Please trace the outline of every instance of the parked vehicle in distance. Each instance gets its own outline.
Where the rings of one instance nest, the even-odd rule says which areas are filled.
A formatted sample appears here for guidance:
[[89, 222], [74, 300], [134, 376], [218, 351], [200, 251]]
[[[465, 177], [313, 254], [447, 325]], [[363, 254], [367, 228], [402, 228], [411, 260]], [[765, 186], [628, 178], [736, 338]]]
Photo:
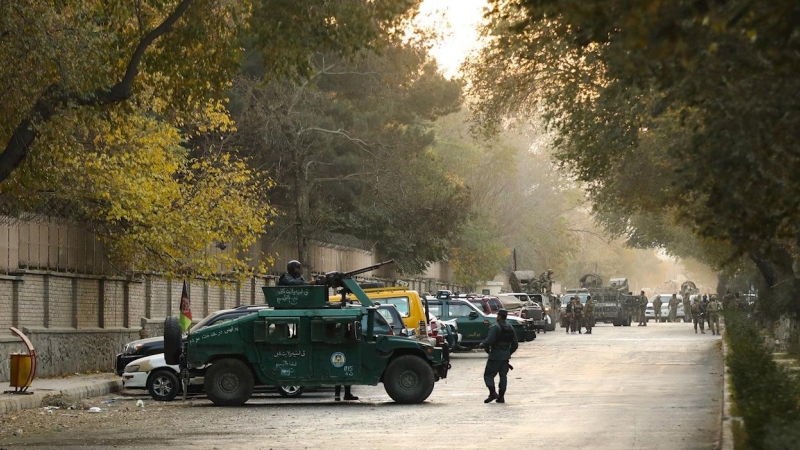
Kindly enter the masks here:
[[[461, 347], [474, 348], [487, 337], [489, 327], [497, 321], [496, 314], [488, 315], [484, 313], [471, 303], [463, 299], [451, 299], [438, 296], [434, 299], [427, 301], [428, 307], [431, 313], [447, 320], [455, 319], [458, 324], [458, 329], [462, 337]], [[519, 341], [523, 342], [535, 339], [536, 335], [532, 322], [517, 317], [509, 316], [506, 321], [515, 329]]]
[[[662, 303], [661, 306], [661, 313], [660, 322], [667, 322], [669, 314], [669, 302], [673, 294], [659, 294], [652, 297], [648, 302], [645, 313], [645, 316], [648, 321], [655, 319], [653, 305], [654, 300], [659, 297]], [[679, 294], [677, 297], [679, 301], [676, 313], [676, 321], [685, 322], [685, 314], [682, 297]]]

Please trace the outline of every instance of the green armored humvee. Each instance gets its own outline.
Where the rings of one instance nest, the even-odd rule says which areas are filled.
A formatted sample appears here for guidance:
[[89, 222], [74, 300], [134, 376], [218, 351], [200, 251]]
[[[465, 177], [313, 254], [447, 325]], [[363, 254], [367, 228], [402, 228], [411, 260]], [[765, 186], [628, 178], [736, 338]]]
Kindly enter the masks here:
[[[225, 406], [242, 405], [252, 396], [254, 384], [304, 386], [335, 385], [376, 385], [382, 381], [388, 394], [397, 403], [421, 403], [431, 394], [435, 382], [446, 377], [450, 366], [447, 350], [433, 347], [426, 341], [401, 336], [375, 335], [373, 331], [377, 309], [350, 276], [355, 273], [327, 273], [324, 286], [263, 287], [268, 305], [274, 307], [239, 319], [191, 333], [184, 345], [180, 344], [180, 332], [175, 333], [176, 318], [168, 318], [165, 324], [165, 357], [180, 365], [185, 382], [191, 377], [203, 376], [206, 395], [214, 404]], [[363, 306], [354, 308], [328, 304], [328, 287], [341, 288], [344, 293], [352, 292]], [[180, 351], [168, 351], [180, 347]]]

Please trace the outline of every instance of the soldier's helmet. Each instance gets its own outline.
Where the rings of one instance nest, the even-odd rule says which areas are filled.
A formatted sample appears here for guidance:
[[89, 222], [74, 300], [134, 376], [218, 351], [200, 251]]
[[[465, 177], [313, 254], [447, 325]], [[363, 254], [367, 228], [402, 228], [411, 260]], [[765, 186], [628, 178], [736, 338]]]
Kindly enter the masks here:
[[289, 261], [287, 265], [287, 271], [290, 272], [291, 272], [293, 268], [300, 268], [302, 267], [300, 262], [296, 260], [291, 260], [293, 261]]
[[551, 269], [548, 269], [547, 272], [549, 274], [551, 274], [555, 272]]
[[507, 310], [503, 309], [499, 309], [497, 313], [497, 315], [498, 317], [507, 318], [508, 312]]

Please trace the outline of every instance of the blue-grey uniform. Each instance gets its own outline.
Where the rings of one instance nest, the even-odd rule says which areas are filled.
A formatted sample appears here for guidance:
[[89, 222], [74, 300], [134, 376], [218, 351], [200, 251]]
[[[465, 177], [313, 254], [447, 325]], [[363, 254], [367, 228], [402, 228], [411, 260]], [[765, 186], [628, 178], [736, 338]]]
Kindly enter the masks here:
[[308, 284], [302, 275], [298, 276], [295, 276], [290, 273], [285, 273], [280, 276], [278, 283], [278, 286], [289, 286], [306, 285]]
[[278, 286], [292, 286], [312, 284], [306, 282], [302, 275], [302, 266], [300, 262], [296, 260], [292, 260], [287, 265], [287, 272], [281, 275], [278, 282]]
[[[507, 316], [507, 310], [501, 309], [497, 312], [498, 322], [490, 327], [487, 338], [479, 346], [488, 352], [488, 358], [485, 369], [484, 376], [485, 384], [489, 390], [489, 395], [484, 402], [488, 403], [496, 399], [498, 403], [504, 403], [504, 395], [506, 391], [507, 383], [507, 374], [509, 370], [509, 362], [511, 355], [518, 349], [518, 342], [515, 330], [505, 320]], [[495, 389], [494, 378], [499, 374], [500, 378], [499, 385], [499, 394]]]

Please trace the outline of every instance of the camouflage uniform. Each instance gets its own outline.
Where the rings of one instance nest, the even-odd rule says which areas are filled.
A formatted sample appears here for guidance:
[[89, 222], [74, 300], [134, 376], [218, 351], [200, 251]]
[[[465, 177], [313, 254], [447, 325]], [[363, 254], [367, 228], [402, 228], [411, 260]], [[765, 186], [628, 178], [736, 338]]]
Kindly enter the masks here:
[[[675, 293], [669, 300], [669, 313], [668, 322], [675, 322], [677, 319], [677, 309], [680, 302]], [[684, 308], [685, 314], [687, 314], [686, 308]]]
[[660, 296], [656, 296], [656, 297], [653, 302], [653, 308], [655, 321], [656, 323], [660, 322], [661, 316], [661, 310], [662, 302], [660, 298]]
[[573, 316], [574, 297], [571, 297], [567, 303], [564, 316], [562, 320], [564, 325], [566, 329], [566, 333], [570, 333], [571, 329], [571, 323]]
[[697, 334], [698, 324], [702, 334], [705, 334], [704, 327], [704, 323], [705, 321], [703, 315], [704, 310], [704, 306], [701, 301], [696, 298], [691, 306], [692, 316], [694, 324], [695, 333]]
[[720, 335], [719, 322], [719, 314], [723, 307], [721, 303], [715, 298], [717, 297], [713, 297], [707, 306], [707, 311], [709, 322], [709, 327], [712, 331], [712, 335]]
[[684, 322], [688, 322], [692, 320], [693, 319], [692, 306], [690, 303], [690, 295], [685, 295], [683, 299], [684, 313], [685, 313]]
[[589, 296], [583, 310], [583, 315], [584, 325], [588, 334], [592, 334], [592, 331], [594, 319], [594, 313], [595, 303], [593, 299]]
[[639, 297], [638, 303], [639, 315], [639, 326], [647, 326], [646, 312], [646, 308], [648, 301], [643, 291]]
[[572, 329], [573, 334], [576, 330], [580, 334], [582, 334], [581, 329], [582, 325], [583, 311], [583, 306], [579, 298], [576, 297], [574, 300], [573, 310]]

